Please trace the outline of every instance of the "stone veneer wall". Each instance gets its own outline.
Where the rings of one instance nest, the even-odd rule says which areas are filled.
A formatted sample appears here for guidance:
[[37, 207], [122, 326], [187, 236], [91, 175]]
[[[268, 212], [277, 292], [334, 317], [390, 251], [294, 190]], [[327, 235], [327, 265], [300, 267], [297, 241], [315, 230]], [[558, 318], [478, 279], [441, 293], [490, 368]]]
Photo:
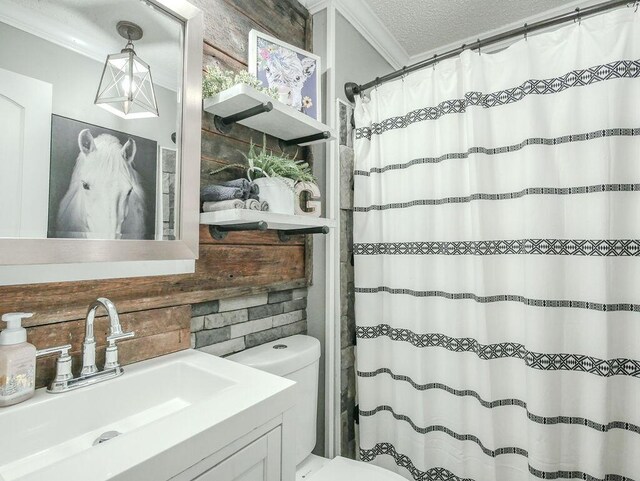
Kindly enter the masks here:
[[234, 353], [278, 339], [296, 334], [304, 334], [307, 330], [306, 309], [307, 299], [307, 288], [300, 288], [248, 296], [211, 301], [192, 305], [191, 332], [191, 346], [202, 351], [219, 356], [224, 356]]
[[352, 459], [356, 459], [355, 411], [356, 407], [355, 346], [354, 276], [353, 259], [353, 177], [354, 155], [353, 148], [340, 144], [340, 176], [341, 180], [340, 189], [341, 224], [340, 228], [341, 242], [340, 256], [341, 280], [341, 386], [342, 455]]

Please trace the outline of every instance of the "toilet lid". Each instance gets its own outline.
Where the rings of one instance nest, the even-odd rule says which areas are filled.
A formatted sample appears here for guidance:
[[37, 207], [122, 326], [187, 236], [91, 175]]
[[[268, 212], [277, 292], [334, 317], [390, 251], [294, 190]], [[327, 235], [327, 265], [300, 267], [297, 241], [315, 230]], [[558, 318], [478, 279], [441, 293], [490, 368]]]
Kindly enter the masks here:
[[406, 478], [390, 471], [361, 461], [357, 461], [340, 457], [336, 457], [311, 476], [308, 481], [335, 481], [339, 480], [358, 481], [406, 481]]

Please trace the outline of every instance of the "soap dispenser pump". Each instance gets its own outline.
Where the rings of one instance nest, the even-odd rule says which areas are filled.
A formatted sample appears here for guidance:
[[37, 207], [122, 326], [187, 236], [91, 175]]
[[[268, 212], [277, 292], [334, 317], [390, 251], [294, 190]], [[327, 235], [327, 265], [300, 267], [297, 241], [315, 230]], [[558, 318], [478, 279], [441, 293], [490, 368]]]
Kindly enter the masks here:
[[17, 312], [4, 314], [1, 320], [7, 323], [7, 328], [0, 332], [0, 407], [12, 405], [26, 400], [33, 396], [35, 389], [35, 373], [36, 347], [27, 342], [26, 330], [21, 325], [22, 319], [32, 317], [32, 313]]

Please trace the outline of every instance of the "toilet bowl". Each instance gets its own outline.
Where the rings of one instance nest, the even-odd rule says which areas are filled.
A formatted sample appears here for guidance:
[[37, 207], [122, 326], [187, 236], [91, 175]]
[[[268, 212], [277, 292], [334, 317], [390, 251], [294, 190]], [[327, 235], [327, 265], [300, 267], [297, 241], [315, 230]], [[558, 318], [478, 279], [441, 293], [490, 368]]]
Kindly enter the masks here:
[[228, 359], [237, 362], [296, 381], [296, 405], [293, 409], [296, 422], [296, 481], [336, 481], [340, 480], [357, 481], [404, 481], [405, 478], [388, 470], [359, 461], [338, 457], [331, 460], [310, 454], [316, 443], [316, 422], [320, 349], [320, 342], [313, 337], [302, 335], [296, 335], [248, 349], [228, 357]]

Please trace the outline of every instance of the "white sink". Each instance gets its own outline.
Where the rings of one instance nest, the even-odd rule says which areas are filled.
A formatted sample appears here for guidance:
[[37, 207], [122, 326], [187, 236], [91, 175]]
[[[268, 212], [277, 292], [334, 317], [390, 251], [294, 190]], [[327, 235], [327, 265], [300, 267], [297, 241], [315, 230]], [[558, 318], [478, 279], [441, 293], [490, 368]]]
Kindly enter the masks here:
[[[78, 390], [60, 394], [48, 394], [41, 388], [31, 400], [16, 406], [0, 409], [0, 481], [29, 480], [87, 480], [126, 479], [127, 471], [194, 437], [206, 435], [208, 453], [217, 442], [221, 449], [233, 439], [233, 424], [253, 423], [256, 427], [267, 420], [264, 401], [279, 399], [278, 410], [289, 401], [292, 382], [229, 361], [192, 350], [188, 350], [125, 367], [125, 373], [120, 377]], [[201, 459], [197, 449], [188, 449], [193, 459], [167, 459], [163, 458], [161, 472], [175, 474]], [[117, 431], [120, 435], [94, 447], [94, 441], [106, 431]], [[231, 422], [237, 415], [242, 421]]]

